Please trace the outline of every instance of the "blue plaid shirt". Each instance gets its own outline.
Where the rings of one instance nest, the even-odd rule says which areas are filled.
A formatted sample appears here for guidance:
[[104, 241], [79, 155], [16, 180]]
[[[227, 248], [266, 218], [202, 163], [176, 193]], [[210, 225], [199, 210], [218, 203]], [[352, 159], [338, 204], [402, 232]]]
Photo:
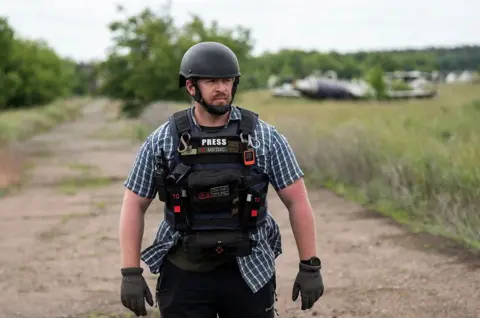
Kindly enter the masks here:
[[[258, 165], [269, 175], [271, 185], [277, 190], [283, 189], [298, 179], [303, 177], [303, 173], [286, 138], [271, 125], [260, 119], [252, 136], [254, 146], [260, 146], [256, 149]], [[275, 260], [282, 252], [280, 229], [272, 216], [268, 211], [266, 223], [260, 227], [256, 233], [250, 236], [258, 242], [251, 255], [244, 257], [237, 257], [239, 268], [242, 276], [251, 289], [255, 293], [266, 284], [275, 272]], [[147, 198], [155, 198], [156, 190], [154, 179], [154, 157], [160, 148], [164, 148], [165, 156], [169, 159], [173, 159], [175, 149], [167, 121], [148, 136], [138, 152], [134, 164], [124, 185], [138, 195]], [[153, 244], [143, 251], [141, 257], [152, 273], [156, 274], [160, 272], [163, 260], [168, 251], [178, 242], [179, 234], [168, 223], [163, 220], [158, 229]], [[233, 107], [228, 122], [240, 120], [241, 114], [238, 108]]]

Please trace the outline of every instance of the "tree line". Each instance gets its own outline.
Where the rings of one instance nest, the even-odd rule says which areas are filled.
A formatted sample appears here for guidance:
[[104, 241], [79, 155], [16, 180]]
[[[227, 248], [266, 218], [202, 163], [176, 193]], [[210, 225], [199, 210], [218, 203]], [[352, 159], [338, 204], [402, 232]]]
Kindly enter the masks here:
[[341, 78], [364, 78], [376, 70], [388, 71], [403, 70], [439, 71], [443, 72], [468, 69], [477, 69], [480, 64], [480, 46], [465, 46], [453, 48], [429, 48], [420, 50], [372, 51], [363, 51], [347, 54], [287, 49], [276, 52], [266, 52], [257, 57], [253, 55], [254, 42], [249, 29], [242, 26], [222, 27], [215, 21], [208, 24], [194, 14], [186, 24], [177, 27], [166, 6], [159, 14], [148, 8], [137, 14], [131, 15], [118, 5], [119, 19], [109, 24], [113, 42], [105, 60], [98, 63], [83, 63], [61, 57], [43, 41], [26, 40], [17, 36], [5, 17], [0, 19], [0, 108], [21, 107], [45, 104], [59, 97], [93, 93], [107, 96], [125, 101], [124, 109], [127, 114], [136, 115], [150, 102], [163, 99], [182, 100], [187, 98], [186, 93], [178, 89], [177, 75], [180, 62], [185, 51], [192, 45], [200, 41], [219, 41], [231, 47], [238, 56], [242, 69], [241, 90], [265, 88], [270, 75], [276, 75], [282, 78], [298, 78], [307, 76], [314, 70], [334, 70]]
[[19, 37], [6, 18], [0, 16], [0, 109], [40, 106], [50, 102], [60, 97], [66, 97], [74, 95], [83, 95], [88, 93], [88, 79], [91, 73], [89, 69], [85, 70], [82, 65], [70, 59], [61, 58], [45, 41], [26, 39]]
[[177, 73], [183, 53], [193, 44], [200, 41], [219, 41], [232, 48], [238, 56], [242, 69], [241, 90], [266, 87], [268, 78], [273, 74], [282, 77], [298, 78], [307, 76], [315, 69], [336, 71], [339, 76], [345, 78], [363, 78], [374, 70], [390, 71], [403, 70], [439, 71], [444, 72], [455, 70], [476, 69], [480, 63], [480, 46], [467, 46], [450, 49], [446, 48], [430, 48], [419, 50], [406, 50], [371, 52], [364, 51], [348, 54], [341, 54], [334, 52], [305, 51], [286, 49], [275, 53], [267, 52], [259, 56], [253, 56], [254, 42], [249, 29], [241, 26], [226, 28], [215, 22], [208, 24], [194, 14], [187, 23], [181, 26], [175, 26], [173, 17], [168, 14], [168, 6], [163, 11], [167, 14], [157, 14], [148, 8], [136, 15], [129, 15], [120, 6], [117, 11], [124, 16], [109, 25], [114, 42], [107, 59], [99, 65], [99, 70], [104, 82], [99, 92], [125, 101], [125, 112], [134, 115], [139, 113], [150, 101], [166, 99], [173, 100], [188, 98], [183, 90], [178, 89]]

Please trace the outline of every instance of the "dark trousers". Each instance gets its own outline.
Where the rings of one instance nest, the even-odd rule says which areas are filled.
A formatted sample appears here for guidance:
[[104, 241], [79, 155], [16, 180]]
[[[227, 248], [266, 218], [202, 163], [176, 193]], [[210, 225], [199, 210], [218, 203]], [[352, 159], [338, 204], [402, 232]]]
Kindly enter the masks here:
[[217, 314], [221, 318], [273, 318], [275, 314], [274, 306], [275, 300], [275, 276], [261, 289], [254, 294], [242, 278], [236, 263], [225, 264], [209, 272], [191, 272], [180, 269], [166, 259], [157, 283], [156, 296], [162, 318], [217, 318]]

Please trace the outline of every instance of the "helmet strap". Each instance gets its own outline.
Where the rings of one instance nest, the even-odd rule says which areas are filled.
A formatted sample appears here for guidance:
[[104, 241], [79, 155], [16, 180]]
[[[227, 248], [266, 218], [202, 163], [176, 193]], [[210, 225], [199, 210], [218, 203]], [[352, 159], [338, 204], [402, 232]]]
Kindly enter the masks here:
[[225, 114], [229, 111], [231, 110], [231, 108], [237, 88], [239, 82], [239, 78], [236, 78], [232, 88], [232, 99], [230, 103], [222, 106], [213, 105], [206, 103], [202, 96], [196, 80], [192, 81], [195, 89], [195, 94], [192, 96], [195, 101], [202, 105], [207, 112], [214, 116], [221, 116]]

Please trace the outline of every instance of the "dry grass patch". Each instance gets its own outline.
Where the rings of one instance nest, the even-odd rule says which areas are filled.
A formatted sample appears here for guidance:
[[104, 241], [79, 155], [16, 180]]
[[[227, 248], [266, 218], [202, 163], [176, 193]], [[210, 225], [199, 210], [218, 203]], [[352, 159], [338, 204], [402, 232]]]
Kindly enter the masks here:
[[[8, 192], [14, 187], [20, 185], [27, 166], [25, 159], [18, 153], [10, 149], [9, 144], [26, 139], [38, 133], [44, 132], [63, 122], [73, 119], [79, 114], [84, 104], [90, 100], [86, 98], [77, 98], [68, 100], [59, 100], [46, 106], [15, 110], [1, 111], [0, 114], [0, 197]], [[37, 155], [48, 155], [48, 150], [43, 150]]]
[[81, 112], [82, 106], [91, 99], [85, 98], [76, 98], [67, 100], [59, 100], [51, 104], [44, 106], [25, 109], [13, 110], [4, 111], [0, 112], [0, 145], [14, 141], [22, 140], [40, 132], [46, 131], [65, 121], [73, 119]]

